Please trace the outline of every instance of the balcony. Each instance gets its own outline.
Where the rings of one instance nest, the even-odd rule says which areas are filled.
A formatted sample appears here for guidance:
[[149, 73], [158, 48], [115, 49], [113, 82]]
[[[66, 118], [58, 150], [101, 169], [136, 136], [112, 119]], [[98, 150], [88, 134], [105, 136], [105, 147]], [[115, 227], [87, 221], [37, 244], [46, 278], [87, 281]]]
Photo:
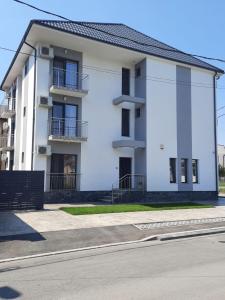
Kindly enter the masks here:
[[46, 175], [46, 179], [49, 192], [50, 191], [72, 190], [77, 191], [79, 188], [80, 174], [74, 173], [64, 174], [66, 173], [49, 173]]
[[79, 121], [75, 119], [77, 118], [51, 118], [48, 125], [49, 131], [49, 135], [48, 139], [51, 141], [72, 142], [78, 142], [87, 141], [88, 131], [88, 122], [84, 121]]
[[1, 135], [0, 138], [0, 151], [10, 151], [14, 149], [14, 134], [10, 134], [12, 135]]
[[53, 68], [53, 80], [52, 84], [50, 88], [50, 93], [74, 97], [82, 97], [86, 96], [88, 92], [89, 76], [86, 74], [78, 73], [71, 71], [58, 68]]
[[144, 149], [146, 146], [146, 145], [145, 141], [134, 140], [128, 139], [123, 139], [121, 140], [117, 140], [112, 142], [112, 147], [114, 148], [129, 147], [127, 148], [142, 149], [140, 148]]
[[14, 116], [16, 112], [16, 99], [14, 98], [5, 98], [3, 102], [0, 107], [0, 118], [5, 119], [10, 118]]
[[145, 100], [144, 98], [129, 96], [131, 95], [123, 95], [118, 97], [114, 99], [113, 98], [113, 103], [114, 105], [118, 105], [124, 102], [137, 104], [140, 105], [144, 105], [146, 101]]

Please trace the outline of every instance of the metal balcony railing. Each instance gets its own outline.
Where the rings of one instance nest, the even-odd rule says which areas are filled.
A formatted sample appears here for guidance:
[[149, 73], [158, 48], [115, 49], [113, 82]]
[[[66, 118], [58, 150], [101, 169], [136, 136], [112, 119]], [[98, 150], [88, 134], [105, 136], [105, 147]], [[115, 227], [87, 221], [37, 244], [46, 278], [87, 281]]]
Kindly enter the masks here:
[[48, 173], [47, 176], [47, 180], [49, 188], [50, 191], [59, 190], [78, 190], [80, 174], [74, 173], [65, 174], [63, 173]]
[[9, 150], [14, 147], [14, 134], [10, 134], [12, 135], [1, 135], [0, 138], [0, 149], [5, 150]]
[[7, 118], [11, 117], [15, 114], [16, 106], [16, 99], [14, 98], [8, 97], [10, 98], [5, 98], [1, 104], [0, 107], [0, 117], [3, 118]]
[[88, 135], [88, 122], [84, 121], [80, 121], [75, 118], [54, 118], [54, 117], [49, 120], [49, 126], [48, 124], [49, 131], [49, 135], [54, 137], [69, 139], [87, 139]]
[[88, 86], [89, 76], [86, 74], [79, 73], [69, 70], [67, 70], [59, 68], [53, 68], [53, 85], [59, 88], [67, 88], [73, 90], [88, 90]]

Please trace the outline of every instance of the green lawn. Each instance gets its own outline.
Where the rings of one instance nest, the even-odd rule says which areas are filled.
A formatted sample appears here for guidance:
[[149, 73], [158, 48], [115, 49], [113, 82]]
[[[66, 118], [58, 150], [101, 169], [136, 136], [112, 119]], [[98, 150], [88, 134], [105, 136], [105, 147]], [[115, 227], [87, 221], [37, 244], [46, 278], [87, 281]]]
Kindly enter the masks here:
[[214, 206], [210, 205], [206, 205], [193, 203], [172, 203], [168, 204], [123, 204], [105, 205], [101, 205], [89, 207], [65, 207], [59, 208], [62, 210], [73, 215], [83, 215], [92, 214], [113, 213], [129, 212], [146, 211], [170, 210], [183, 209], [204, 208], [211, 208]]
[[225, 193], [225, 182], [221, 181], [220, 183], [219, 181], [219, 192], [224, 193]]

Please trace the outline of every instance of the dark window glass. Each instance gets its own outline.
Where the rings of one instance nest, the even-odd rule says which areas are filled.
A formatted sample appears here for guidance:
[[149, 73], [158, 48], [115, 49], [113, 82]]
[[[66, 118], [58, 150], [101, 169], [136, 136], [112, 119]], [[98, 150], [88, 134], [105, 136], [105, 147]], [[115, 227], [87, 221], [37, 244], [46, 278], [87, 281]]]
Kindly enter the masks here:
[[122, 136], [128, 136], [126, 137], [130, 136], [130, 110], [128, 109], [122, 109]]
[[176, 159], [174, 158], [170, 158], [170, 183], [176, 183]]
[[24, 163], [24, 152], [22, 152], [22, 155], [21, 162]]
[[122, 68], [122, 95], [130, 95], [130, 70], [125, 68]]
[[23, 115], [25, 118], [26, 114], [26, 107], [24, 105], [23, 111]]
[[78, 112], [78, 106], [76, 105], [70, 104], [58, 103], [54, 102], [53, 105], [52, 115], [52, 119], [51, 134], [61, 136], [67, 136], [74, 137], [78, 135], [80, 130], [78, 120], [77, 122]]
[[198, 161], [197, 159], [193, 159], [192, 162], [192, 182], [194, 183], [198, 183]]
[[142, 76], [141, 75], [141, 70], [139, 66], [138, 68], [136, 68], [135, 72], [135, 76], [138, 77]]
[[136, 108], [135, 113], [135, 117], [138, 118], [140, 117], [141, 113], [141, 109], [140, 108]]
[[50, 184], [50, 188], [54, 190], [75, 189], [76, 189], [77, 173], [76, 175], [77, 161], [77, 157], [76, 155], [66, 154], [52, 154], [51, 161], [51, 167]]
[[79, 88], [78, 83], [79, 85], [78, 74], [78, 63], [77, 61], [73, 61], [60, 58], [55, 58], [53, 64], [53, 84], [57, 86], [72, 88], [78, 89]]
[[188, 163], [187, 165], [188, 160], [186, 159], [181, 159], [181, 183], [187, 183], [187, 167]]
[[24, 70], [24, 76], [26, 76], [28, 72], [29, 68], [29, 57], [25, 63]]

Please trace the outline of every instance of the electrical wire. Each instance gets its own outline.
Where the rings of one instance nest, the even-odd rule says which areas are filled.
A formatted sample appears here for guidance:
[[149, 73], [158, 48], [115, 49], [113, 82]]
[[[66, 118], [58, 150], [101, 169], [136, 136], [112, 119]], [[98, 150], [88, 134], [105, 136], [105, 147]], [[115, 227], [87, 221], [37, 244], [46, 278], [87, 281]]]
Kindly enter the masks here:
[[66, 21], [72, 22], [83, 26], [87, 28], [90, 28], [97, 31], [117, 38], [121, 38], [121, 39], [130, 41], [139, 45], [144, 46], [155, 48], [166, 51], [173, 52], [174, 52], [203, 59], [216, 61], [220, 62], [225, 63], [225, 59], [216, 58], [193, 54], [181, 51], [172, 47], [168, 46], [168, 48], [163, 47], [154, 45], [151, 45], [147, 43], [140, 42], [130, 38], [111, 33], [102, 29], [96, 28], [84, 22], [82, 22], [74, 21], [61, 15], [40, 8], [20, 0], [11, 0], [13, 1], [31, 8], [35, 10], [39, 11], [52, 16], [57, 17]]

